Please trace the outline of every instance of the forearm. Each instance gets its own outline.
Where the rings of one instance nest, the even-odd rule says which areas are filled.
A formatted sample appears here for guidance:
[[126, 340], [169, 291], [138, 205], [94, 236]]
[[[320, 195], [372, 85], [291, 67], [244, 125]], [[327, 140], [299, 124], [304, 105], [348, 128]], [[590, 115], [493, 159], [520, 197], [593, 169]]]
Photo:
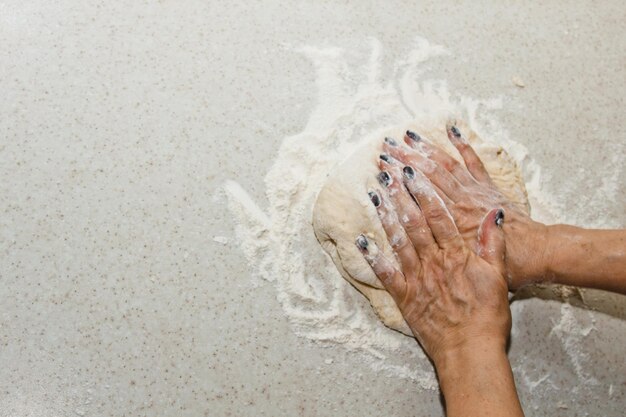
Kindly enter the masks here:
[[502, 343], [494, 344], [486, 340], [473, 348], [461, 349], [447, 354], [436, 363], [437, 371], [441, 388], [445, 399], [447, 417], [493, 416], [512, 417], [523, 416], [523, 412], [518, 398], [511, 368]]
[[548, 226], [548, 236], [549, 248], [545, 275], [548, 280], [561, 284], [602, 289], [626, 294], [626, 230], [594, 230], [562, 225]]
[[626, 230], [593, 230], [564, 225], [546, 226], [530, 220], [513, 218], [505, 228], [507, 255], [507, 264], [511, 288], [518, 288], [530, 282], [551, 282], [568, 285], [603, 289], [626, 294]]

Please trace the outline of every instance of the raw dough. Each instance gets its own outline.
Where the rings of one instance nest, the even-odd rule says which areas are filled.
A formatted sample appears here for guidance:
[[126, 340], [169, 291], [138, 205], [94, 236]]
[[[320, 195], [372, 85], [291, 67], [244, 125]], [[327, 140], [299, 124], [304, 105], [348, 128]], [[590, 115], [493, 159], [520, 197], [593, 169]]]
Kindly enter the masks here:
[[[326, 183], [318, 195], [313, 211], [313, 225], [317, 239], [326, 252], [330, 255], [342, 276], [364, 295], [368, 298], [372, 306], [385, 325], [408, 335], [412, 334], [395, 303], [379, 281], [354, 244], [355, 239], [360, 233], [364, 233], [377, 242], [388, 258], [396, 260], [376, 212], [367, 195], [368, 190], [380, 188], [375, 177], [379, 171], [377, 164], [382, 145], [382, 139], [387, 136], [394, 138], [400, 143], [406, 129], [412, 130], [445, 150], [455, 158], [461, 161], [460, 155], [450, 143], [445, 130], [446, 120], [430, 120], [377, 132], [350, 156], [337, 166], [330, 174]], [[523, 180], [519, 169], [514, 161], [501, 147], [484, 142], [461, 121], [457, 120], [456, 125], [460, 129], [479, 155], [493, 180], [507, 197], [528, 212], [530, 208]]]

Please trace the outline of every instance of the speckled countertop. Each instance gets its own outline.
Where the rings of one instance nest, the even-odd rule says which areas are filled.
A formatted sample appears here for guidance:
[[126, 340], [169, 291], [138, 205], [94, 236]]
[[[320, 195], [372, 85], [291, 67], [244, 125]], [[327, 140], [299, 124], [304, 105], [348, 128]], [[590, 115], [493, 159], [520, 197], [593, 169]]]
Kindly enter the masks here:
[[[626, 225], [624, 167], [610, 166], [611, 156], [624, 152], [626, 73], [625, 9], [622, 1], [550, 1], [543, 5], [500, 1], [381, 1], [231, 2], [201, 1], [8, 1], [0, 4], [0, 416], [145, 415], [182, 416], [293, 416], [442, 415], [438, 392], [421, 390], [409, 380], [384, 377], [341, 349], [323, 348], [293, 334], [269, 284], [250, 289], [249, 272], [233, 234], [231, 216], [214, 192], [224, 178], [235, 178], [259, 203], [264, 201], [261, 182], [283, 137], [301, 131], [316, 97], [310, 63], [283, 45], [334, 45], [350, 49], [373, 37], [381, 41], [390, 57], [398, 57], [406, 40], [417, 34], [447, 47], [455, 57], [436, 69], [454, 90], [470, 96], [504, 96], [505, 105], [499, 116], [515, 139], [527, 146], [543, 169], [546, 190], [583, 223], [604, 215]], [[625, 320], [579, 309], [565, 311], [590, 328], [588, 334], [568, 334], [561, 304], [529, 299], [517, 307], [517, 330], [510, 353], [527, 415], [621, 415], [626, 407]], [[611, 171], [618, 177], [603, 209], [593, 213], [583, 210], [594, 190]], [[558, 325], [561, 332], [585, 354], [578, 368], [553, 331]], [[510, 81], [516, 75], [527, 85], [521, 90]], [[582, 170], [589, 173], [584, 182], [572, 184]], [[227, 244], [212, 240], [216, 235], [228, 238]], [[593, 391], [580, 389], [582, 384], [595, 384]]]

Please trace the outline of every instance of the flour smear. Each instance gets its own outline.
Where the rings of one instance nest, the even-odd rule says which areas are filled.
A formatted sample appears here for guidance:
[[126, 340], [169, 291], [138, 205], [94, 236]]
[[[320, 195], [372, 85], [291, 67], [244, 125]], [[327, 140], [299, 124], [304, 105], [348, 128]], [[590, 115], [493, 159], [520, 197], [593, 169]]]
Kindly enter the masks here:
[[[284, 138], [274, 163], [265, 179], [265, 190], [269, 207], [259, 207], [236, 181], [227, 181], [223, 189], [236, 222], [237, 238], [253, 272], [254, 286], [268, 280], [275, 285], [278, 299], [295, 332], [299, 335], [326, 345], [339, 345], [359, 355], [374, 368], [390, 376], [412, 378], [422, 389], [437, 389], [437, 382], [432, 367], [414, 340], [387, 328], [377, 319], [366, 300], [342, 278], [330, 259], [316, 241], [311, 224], [312, 209], [317, 195], [332, 168], [352, 153], [371, 132], [385, 127], [407, 124], [416, 118], [455, 114], [465, 119], [473, 130], [486, 140], [500, 145], [515, 158], [522, 169], [527, 186], [534, 217], [545, 222], [569, 221], [540, 189], [541, 169], [532, 159], [524, 146], [511, 140], [506, 132], [491, 115], [503, 105], [503, 98], [478, 99], [451, 94], [444, 80], [423, 79], [430, 60], [449, 59], [447, 49], [417, 37], [399, 62], [384, 62], [386, 82], [382, 82], [383, 48], [377, 40], [371, 40], [371, 52], [364, 62], [353, 63], [355, 56], [340, 48], [304, 46], [294, 50], [310, 60], [315, 70], [318, 93], [317, 102], [302, 133]], [[567, 330], [576, 327], [575, 319], [566, 308], [567, 328], [562, 325], [554, 333], [568, 343]], [[572, 360], [578, 372], [584, 375], [583, 361], [572, 348]], [[411, 361], [398, 359], [398, 351], [407, 352]]]

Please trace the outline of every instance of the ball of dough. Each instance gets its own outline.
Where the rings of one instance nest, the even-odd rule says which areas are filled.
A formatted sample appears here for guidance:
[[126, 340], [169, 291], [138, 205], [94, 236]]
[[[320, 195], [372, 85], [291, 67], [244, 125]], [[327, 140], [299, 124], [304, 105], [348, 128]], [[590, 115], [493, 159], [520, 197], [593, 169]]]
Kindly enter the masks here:
[[[408, 335], [412, 334], [393, 299], [387, 292], [354, 244], [355, 238], [362, 233], [376, 241], [388, 259], [396, 260], [376, 212], [367, 195], [368, 190], [379, 188], [376, 177], [379, 171], [378, 161], [382, 148], [382, 139], [387, 136], [394, 138], [400, 143], [406, 129], [414, 131], [427, 140], [443, 149], [458, 160], [462, 161], [461, 157], [448, 140], [446, 130], [446, 119], [415, 122], [411, 125], [381, 130], [365, 140], [363, 144], [351, 155], [333, 169], [318, 196], [313, 211], [313, 225], [316, 236], [322, 247], [331, 257], [342, 276], [367, 298], [377, 314], [386, 326]], [[530, 210], [526, 190], [517, 164], [501, 147], [483, 142], [465, 123], [456, 119], [455, 123], [479, 155], [494, 182], [507, 197], [527, 212]]]

